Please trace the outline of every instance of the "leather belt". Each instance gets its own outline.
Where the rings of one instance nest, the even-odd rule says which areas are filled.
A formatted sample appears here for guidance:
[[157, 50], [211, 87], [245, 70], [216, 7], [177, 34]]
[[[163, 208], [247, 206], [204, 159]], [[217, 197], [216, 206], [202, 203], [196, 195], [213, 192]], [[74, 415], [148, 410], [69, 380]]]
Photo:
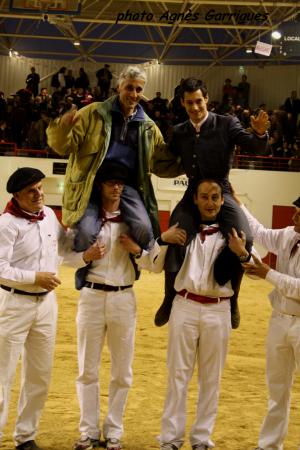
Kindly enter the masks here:
[[121, 291], [132, 287], [134, 285], [118, 286], [114, 286], [103, 284], [86, 281], [84, 285], [84, 287], [87, 287], [92, 289], [101, 290], [108, 292], [113, 291]]
[[12, 290], [14, 294], [17, 294], [31, 296], [44, 296], [48, 294], [49, 293], [48, 291], [38, 292], [28, 292], [10, 287], [4, 285], [0, 285], [1, 288], [7, 291], [12, 292]]
[[214, 303], [218, 303], [225, 300], [229, 300], [231, 298], [229, 297], [210, 297], [199, 295], [192, 293], [189, 292], [184, 289], [176, 293], [183, 297], [204, 304]]

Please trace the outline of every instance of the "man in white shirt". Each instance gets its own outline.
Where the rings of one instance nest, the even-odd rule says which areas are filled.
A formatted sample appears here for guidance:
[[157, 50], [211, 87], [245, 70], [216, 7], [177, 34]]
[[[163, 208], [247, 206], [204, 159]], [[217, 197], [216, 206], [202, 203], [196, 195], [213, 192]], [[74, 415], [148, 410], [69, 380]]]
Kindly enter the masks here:
[[[244, 215], [235, 203], [231, 195], [228, 177], [232, 165], [235, 146], [252, 149], [253, 153], [265, 151], [267, 144], [268, 115], [261, 110], [257, 117], [251, 116], [251, 133], [245, 130], [236, 117], [215, 114], [207, 109], [209, 99], [207, 87], [203, 81], [192, 77], [182, 81], [180, 91], [182, 105], [184, 106], [189, 117], [188, 120], [174, 127], [171, 141], [168, 148], [163, 147], [157, 148], [152, 157], [152, 170], [158, 177], [176, 177], [185, 173], [189, 180], [188, 187], [182, 199], [172, 213], [170, 220], [171, 224], [177, 223], [187, 231], [187, 238], [186, 245], [190, 242], [197, 232], [199, 225], [198, 211], [193, 202], [193, 194], [197, 180], [213, 178], [221, 183], [224, 193], [224, 203], [219, 219], [220, 228], [226, 238], [233, 226], [239, 232], [243, 229], [247, 238], [247, 248], [250, 252], [252, 241], [248, 224]], [[182, 262], [182, 253], [174, 246], [170, 246], [166, 257], [165, 268], [165, 297], [155, 316], [155, 325], [161, 326], [167, 323], [172, 305], [174, 280]], [[232, 274], [232, 283], [234, 294], [231, 300], [232, 328], [238, 328], [240, 320], [237, 299], [242, 276], [242, 267], [237, 272]]]
[[[111, 450], [120, 450], [123, 431], [123, 418], [127, 397], [132, 381], [132, 363], [134, 347], [136, 316], [136, 301], [134, 292], [132, 288], [137, 275], [137, 266], [123, 243], [127, 241], [128, 227], [123, 220], [120, 211], [120, 198], [128, 175], [128, 171], [125, 166], [113, 161], [104, 161], [96, 175], [95, 184], [99, 190], [100, 216], [101, 226], [97, 241], [82, 254], [83, 260], [89, 265], [84, 283], [80, 293], [77, 318], [78, 355], [79, 373], [77, 380], [77, 392], [81, 411], [79, 428], [81, 435], [80, 439], [75, 443], [74, 450], [87, 450], [99, 445], [100, 434], [99, 419], [100, 407], [99, 370], [102, 350], [106, 335], [111, 358], [111, 378], [108, 399], [108, 412], [103, 424], [103, 435], [107, 448]], [[137, 244], [138, 251], [133, 250], [133, 254], [141, 252]]]
[[7, 191], [14, 195], [0, 218], [0, 382], [0, 438], [7, 419], [11, 386], [19, 358], [22, 352], [22, 365], [21, 388], [14, 438], [16, 448], [20, 450], [40, 450], [35, 441], [40, 415], [47, 397], [51, 373], [56, 330], [57, 310], [56, 296], [54, 290], [61, 282], [56, 274], [58, 263], [58, 240], [65, 234], [52, 209], [44, 206], [42, 180], [45, 176], [40, 170], [26, 167], [15, 170], [7, 182]]
[[277, 255], [276, 269], [271, 269], [268, 265], [261, 262], [254, 257], [255, 265], [245, 264], [245, 269], [250, 273], [268, 281], [273, 285], [274, 289], [269, 296], [273, 311], [270, 319], [267, 340], [266, 371], [269, 396], [268, 411], [261, 428], [257, 450], [282, 450], [288, 426], [290, 398], [293, 379], [296, 367], [300, 368], [300, 196], [294, 203], [295, 211], [292, 219], [294, 226], [289, 226], [283, 229], [267, 229], [254, 218], [243, 205], [242, 208], [246, 215], [255, 240], [269, 251]]
[[[184, 260], [175, 280], [176, 295], [173, 304], [169, 324], [169, 333], [167, 357], [168, 371], [168, 388], [162, 420], [162, 427], [160, 437], [160, 450], [176, 450], [183, 446], [186, 420], [186, 400], [188, 385], [193, 373], [195, 361], [197, 358], [199, 372], [198, 376], [199, 390], [196, 419], [190, 432], [190, 442], [193, 450], [206, 450], [214, 446], [211, 436], [216, 418], [221, 374], [225, 363], [229, 338], [231, 331], [230, 298], [233, 294], [229, 272], [228, 278], [221, 287], [214, 278], [214, 262], [226, 244], [218, 224], [218, 215], [224, 201], [221, 184], [211, 180], [201, 180], [196, 187], [194, 201], [201, 215], [201, 230], [186, 248]], [[245, 233], [241, 232], [240, 238], [233, 228], [228, 241], [232, 254], [231, 270], [235, 271], [240, 262], [249, 256], [245, 246], [246, 240]], [[149, 254], [143, 252], [139, 263], [139, 267], [157, 271], [163, 268], [163, 257], [166, 253], [166, 246], [160, 247], [157, 242]], [[184, 244], [184, 237], [181, 243]]]

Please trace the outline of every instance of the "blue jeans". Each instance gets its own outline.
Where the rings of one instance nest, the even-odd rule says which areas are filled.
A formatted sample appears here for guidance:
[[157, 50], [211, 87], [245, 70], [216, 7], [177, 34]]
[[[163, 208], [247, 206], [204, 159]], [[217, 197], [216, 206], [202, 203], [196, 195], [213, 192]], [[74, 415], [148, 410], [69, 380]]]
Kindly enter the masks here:
[[[120, 209], [125, 222], [130, 227], [130, 234], [135, 241], [144, 249], [147, 249], [154, 239], [154, 237], [151, 222], [140, 196], [136, 190], [129, 186], [124, 186], [124, 188], [121, 196]], [[78, 252], [84, 251], [94, 243], [101, 229], [100, 210], [100, 204], [99, 199], [95, 193], [93, 193], [84, 215], [76, 225], [75, 229], [76, 231], [74, 243], [74, 250]]]

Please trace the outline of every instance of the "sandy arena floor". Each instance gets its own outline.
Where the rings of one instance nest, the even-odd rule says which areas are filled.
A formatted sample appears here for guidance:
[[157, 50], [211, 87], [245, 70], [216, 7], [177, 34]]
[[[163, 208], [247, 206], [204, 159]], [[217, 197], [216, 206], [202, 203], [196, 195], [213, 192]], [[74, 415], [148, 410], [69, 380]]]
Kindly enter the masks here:
[[[272, 286], [263, 281], [256, 281], [244, 278], [240, 299], [240, 307], [242, 314], [241, 328], [232, 332], [230, 350], [223, 378], [218, 416], [213, 437], [217, 450], [251, 450], [256, 446], [258, 433], [266, 408], [265, 366], [264, 343], [270, 311], [267, 295]], [[164, 399], [166, 383], [166, 367], [165, 363], [167, 327], [157, 328], [153, 325], [154, 314], [162, 299], [163, 281], [162, 275], [144, 273], [136, 285], [136, 293], [138, 301], [138, 317], [134, 366], [134, 383], [130, 393], [125, 418], [124, 450], [159, 449], [156, 438], [160, 429], [160, 420]], [[37, 441], [44, 450], [71, 450], [75, 441], [78, 437], [78, 426], [79, 412], [75, 389], [75, 381], [77, 369], [75, 322], [77, 293], [73, 288], [73, 269], [62, 268], [61, 273], [63, 284], [57, 291], [59, 304], [59, 317], [57, 343], [51, 387], [48, 399], [41, 420]], [[300, 417], [299, 404], [300, 400], [299, 377], [297, 377], [293, 390], [289, 430], [285, 445], [285, 450], [297, 450], [300, 440]], [[17, 402], [19, 381], [18, 376], [12, 393], [10, 413], [2, 445], [3, 450], [13, 449], [12, 435]], [[102, 418], [107, 406], [107, 390], [109, 375], [109, 356], [105, 349], [100, 376], [102, 384]], [[193, 377], [189, 391], [187, 433], [192, 422], [195, 408], [196, 381]], [[190, 448], [188, 440], [182, 449], [186, 450]]]

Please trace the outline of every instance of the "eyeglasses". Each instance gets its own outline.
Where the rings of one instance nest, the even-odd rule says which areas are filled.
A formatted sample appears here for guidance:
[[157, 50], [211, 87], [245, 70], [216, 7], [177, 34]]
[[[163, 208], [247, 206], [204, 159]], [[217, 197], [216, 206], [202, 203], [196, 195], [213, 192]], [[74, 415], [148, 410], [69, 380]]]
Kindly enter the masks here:
[[112, 187], [116, 186], [120, 188], [123, 188], [124, 186], [124, 182], [117, 180], [108, 180], [104, 182], [104, 184], [110, 187]]

